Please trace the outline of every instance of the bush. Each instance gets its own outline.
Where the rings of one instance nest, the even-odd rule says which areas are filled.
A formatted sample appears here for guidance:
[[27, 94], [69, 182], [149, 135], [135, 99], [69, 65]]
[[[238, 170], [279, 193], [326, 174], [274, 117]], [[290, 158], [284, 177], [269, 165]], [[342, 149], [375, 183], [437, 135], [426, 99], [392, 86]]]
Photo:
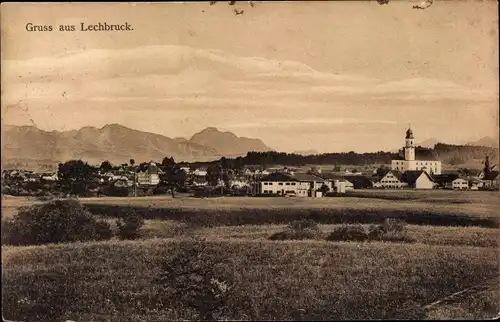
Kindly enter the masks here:
[[413, 242], [413, 239], [407, 234], [406, 229], [406, 223], [401, 220], [391, 218], [387, 218], [382, 225], [371, 225], [368, 230], [368, 238], [371, 240], [385, 241], [398, 242]]
[[375, 225], [373, 224], [368, 227], [368, 233], [367, 233], [369, 241], [370, 240], [381, 240], [385, 232], [384, 228], [380, 225]]
[[364, 228], [361, 224], [347, 225], [345, 224], [335, 228], [326, 238], [329, 241], [364, 241], [368, 239], [368, 236]]
[[393, 232], [400, 233], [406, 231], [406, 222], [403, 221], [398, 219], [391, 218], [387, 218], [384, 222], [382, 227], [385, 232]]
[[127, 215], [123, 218], [118, 219], [116, 222], [118, 229], [118, 237], [121, 239], [136, 239], [142, 236], [142, 234], [140, 230], [144, 224], [144, 218], [137, 213], [133, 211]]
[[112, 235], [110, 226], [107, 222], [96, 220], [91, 213], [76, 200], [56, 200], [48, 203], [30, 206], [21, 208], [18, 213], [8, 219], [2, 220], [2, 243], [14, 245], [37, 245], [41, 244], [110, 239]]
[[161, 272], [155, 282], [161, 288], [159, 303], [167, 303], [171, 308], [180, 309], [190, 315], [192, 320], [200, 320], [205, 321], [216, 320], [221, 313], [225, 306], [232, 286], [220, 276], [223, 274], [218, 270], [218, 266], [224, 263], [223, 258], [224, 254], [208, 247], [202, 239], [194, 242], [183, 242], [179, 243], [176, 250], [166, 259], [161, 264]]
[[295, 240], [312, 239], [318, 236], [320, 234], [318, 225], [315, 221], [308, 219], [302, 219], [293, 221], [288, 224], [286, 230], [274, 234], [270, 236], [269, 240]]

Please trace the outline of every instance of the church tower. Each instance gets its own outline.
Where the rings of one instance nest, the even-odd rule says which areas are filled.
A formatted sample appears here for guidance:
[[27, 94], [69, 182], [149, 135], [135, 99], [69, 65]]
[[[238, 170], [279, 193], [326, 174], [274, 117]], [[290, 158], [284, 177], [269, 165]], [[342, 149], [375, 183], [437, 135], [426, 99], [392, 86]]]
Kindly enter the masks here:
[[406, 142], [404, 150], [405, 161], [414, 161], [415, 159], [415, 149], [413, 133], [410, 127], [406, 132], [406, 136], [405, 140]]

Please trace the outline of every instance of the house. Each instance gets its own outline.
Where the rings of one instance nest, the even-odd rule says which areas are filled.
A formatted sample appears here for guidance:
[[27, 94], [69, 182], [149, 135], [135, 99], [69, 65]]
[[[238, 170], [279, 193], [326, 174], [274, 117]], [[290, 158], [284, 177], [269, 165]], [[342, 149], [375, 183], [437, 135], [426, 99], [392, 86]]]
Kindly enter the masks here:
[[336, 192], [341, 193], [345, 193], [346, 191], [350, 191], [354, 189], [354, 184], [347, 180], [334, 180], [333, 183], [333, 190]]
[[332, 181], [326, 180], [323, 178], [317, 175], [308, 173], [290, 172], [289, 173], [285, 173], [287, 174], [298, 180], [302, 182], [308, 182], [310, 185], [310, 189], [314, 191], [320, 190], [323, 186], [324, 185], [326, 185], [330, 192], [333, 188], [332, 183]]
[[426, 171], [422, 170], [417, 171], [406, 171], [401, 177], [402, 181], [406, 183], [408, 187], [416, 189], [434, 189], [434, 182], [432, 178]]
[[207, 173], [207, 172], [206, 168], [198, 168], [192, 173], [197, 177], [205, 177]]
[[256, 194], [292, 195], [305, 197], [310, 196], [316, 196], [315, 191], [321, 187], [326, 181], [322, 178], [314, 175], [303, 173], [298, 173], [292, 174], [279, 172], [275, 172], [263, 177], [260, 181], [253, 184], [252, 190]]
[[402, 178], [402, 174], [398, 171], [391, 170], [387, 170], [380, 180], [374, 184], [375, 187], [390, 188], [402, 188], [407, 186], [407, 184]]
[[483, 187], [484, 186], [484, 182], [482, 180], [475, 178], [470, 178], [469, 181], [470, 189], [473, 190], [478, 190], [478, 189]]
[[499, 188], [500, 186], [500, 178], [499, 171], [490, 171], [490, 172], [484, 175], [483, 177], [484, 187], [489, 188]]
[[429, 175], [441, 174], [442, 169], [441, 162], [436, 157], [432, 150], [420, 148], [416, 150], [415, 141], [411, 128], [409, 128], [406, 133], [405, 141], [406, 143], [403, 149], [403, 156], [391, 161], [391, 169], [403, 173], [406, 171], [414, 171], [421, 170], [426, 171]]
[[452, 181], [452, 189], [460, 189], [460, 190], [464, 189], [468, 189], [469, 187], [469, 181], [463, 178], [461, 178], [459, 177]]
[[132, 186], [132, 183], [125, 179], [119, 179], [115, 181], [113, 185], [116, 187], [128, 187]]
[[240, 189], [246, 187], [250, 186], [249, 185], [247, 182], [240, 180], [230, 180], [230, 182], [229, 183], [231, 188], [236, 189]]
[[457, 173], [442, 173], [444, 174], [437, 175], [433, 175], [432, 177], [434, 181], [437, 188], [448, 189], [452, 189], [453, 187], [453, 181], [460, 177]]
[[[140, 185], [155, 185], [159, 184], [160, 181], [158, 168], [155, 163], [150, 163], [147, 167], [146, 169], [140, 169], [137, 173], [137, 183]], [[122, 179], [121, 177], [117, 179]]]
[[56, 181], [58, 180], [58, 176], [57, 173], [44, 173], [41, 175], [41, 179], [43, 180], [50, 181]]
[[27, 172], [22, 175], [22, 177], [24, 182], [35, 182], [39, 181], [41, 177], [38, 174], [30, 172]]

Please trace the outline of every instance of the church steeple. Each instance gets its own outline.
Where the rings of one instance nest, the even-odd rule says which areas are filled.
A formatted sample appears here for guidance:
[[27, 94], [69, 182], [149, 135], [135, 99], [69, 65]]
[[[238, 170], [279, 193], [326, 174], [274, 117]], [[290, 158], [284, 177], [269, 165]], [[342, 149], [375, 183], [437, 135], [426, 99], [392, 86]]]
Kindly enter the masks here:
[[405, 160], [410, 161], [416, 160], [415, 159], [415, 152], [414, 139], [413, 132], [410, 126], [406, 132], [405, 142], [406, 142], [404, 151], [405, 153]]
[[406, 139], [414, 139], [413, 134], [413, 130], [412, 132], [411, 128], [408, 128], [407, 132], [406, 130]]

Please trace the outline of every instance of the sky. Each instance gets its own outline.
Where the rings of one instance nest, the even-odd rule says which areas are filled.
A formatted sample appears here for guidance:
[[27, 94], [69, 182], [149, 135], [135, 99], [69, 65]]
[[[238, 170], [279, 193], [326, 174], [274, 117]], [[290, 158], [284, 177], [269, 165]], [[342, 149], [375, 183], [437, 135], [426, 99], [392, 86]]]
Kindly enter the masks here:
[[[231, 6], [227, 3], [153, 3], [21, 4], [3, 3], [0, 10], [2, 25], [2, 124], [34, 125], [43, 130], [70, 130], [88, 126], [100, 127], [112, 123], [172, 137], [188, 137], [210, 126], [242, 136], [260, 138], [269, 146], [279, 151], [316, 150], [320, 152], [367, 152], [394, 149], [404, 145], [404, 134], [410, 123], [417, 142], [432, 138], [448, 143], [465, 143], [485, 136], [498, 137], [498, 26], [497, 1], [436, 1], [426, 10], [411, 9], [417, 1], [392, 1], [387, 5], [379, 5], [376, 1], [282, 2], [256, 2], [252, 8], [246, 1]], [[124, 32], [79, 31], [81, 22], [87, 25], [99, 22], [113, 24], [128, 22], [135, 30]], [[28, 32], [25, 25], [30, 22], [36, 25], [53, 25], [53, 32]], [[75, 32], [59, 32], [58, 25], [76, 25]], [[236, 8], [244, 13], [237, 15], [232, 11]]]

